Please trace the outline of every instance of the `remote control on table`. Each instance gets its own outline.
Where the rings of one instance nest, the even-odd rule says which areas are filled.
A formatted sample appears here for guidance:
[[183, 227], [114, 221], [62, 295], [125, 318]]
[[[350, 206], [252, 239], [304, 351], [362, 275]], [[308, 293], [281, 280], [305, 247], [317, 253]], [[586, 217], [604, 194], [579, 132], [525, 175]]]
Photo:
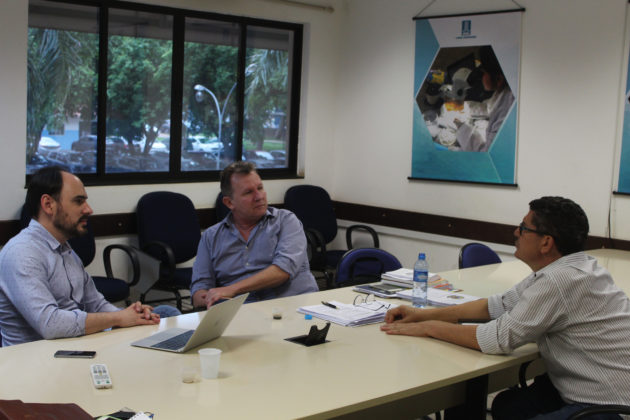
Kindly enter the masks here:
[[111, 378], [110, 378], [106, 364], [92, 364], [90, 368], [93, 383], [95, 388], [99, 389], [104, 388], [111, 388], [112, 386]]

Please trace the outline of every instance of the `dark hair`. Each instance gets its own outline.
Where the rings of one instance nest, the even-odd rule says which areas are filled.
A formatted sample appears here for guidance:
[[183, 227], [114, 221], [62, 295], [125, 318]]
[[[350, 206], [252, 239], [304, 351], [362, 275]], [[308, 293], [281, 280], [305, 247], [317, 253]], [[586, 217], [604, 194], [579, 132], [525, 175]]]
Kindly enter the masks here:
[[529, 203], [530, 209], [534, 212], [532, 221], [536, 229], [553, 237], [558, 250], [562, 255], [566, 255], [584, 250], [585, 243], [588, 236], [589, 226], [588, 219], [585, 213], [581, 207], [570, 199], [559, 197], [546, 196], [534, 200]]
[[45, 194], [49, 195], [58, 202], [63, 185], [62, 172], [65, 172], [61, 167], [56, 166], [42, 168], [32, 175], [29, 183], [24, 206], [30, 213], [32, 218], [37, 220], [41, 206], [41, 197]]
[[239, 174], [246, 175], [256, 171], [256, 166], [252, 162], [242, 161], [236, 161], [227, 166], [221, 173], [220, 178], [220, 188], [223, 195], [227, 197], [231, 197], [233, 192], [232, 188], [231, 179], [233, 174]]

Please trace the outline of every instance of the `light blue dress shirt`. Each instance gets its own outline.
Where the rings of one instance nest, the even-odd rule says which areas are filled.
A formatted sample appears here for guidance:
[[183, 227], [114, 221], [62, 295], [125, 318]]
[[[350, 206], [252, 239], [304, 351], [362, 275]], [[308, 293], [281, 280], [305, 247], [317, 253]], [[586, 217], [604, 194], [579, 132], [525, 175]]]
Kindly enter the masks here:
[[302, 225], [295, 215], [287, 210], [269, 207], [265, 215], [253, 229], [247, 241], [245, 241], [232, 221], [231, 213], [220, 222], [209, 228], [204, 232], [200, 241], [196, 259], [194, 263], [191, 290], [191, 296], [197, 291], [230, 285], [251, 276], [273, 264], [289, 274], [289, 279], [279, 286], [251, 292], [247, 301], [249, 302], [318, 291], [317, 283], [310, 271], [306, 249], [306, 240]]
[[105, 312], [112, 312], [120, 309], [106, 301], [102, 294], [98, 292], [91, 278], [86, 272], [80, 259], [67, 243], [61, 244], [37, 221], [31, 220], [30, 224], [6, 244], [0, 252], [0, 328], [3, 346], [12, 345], [37, 340], [79, 336], [85, 334], [85, 321], [88, 313]]

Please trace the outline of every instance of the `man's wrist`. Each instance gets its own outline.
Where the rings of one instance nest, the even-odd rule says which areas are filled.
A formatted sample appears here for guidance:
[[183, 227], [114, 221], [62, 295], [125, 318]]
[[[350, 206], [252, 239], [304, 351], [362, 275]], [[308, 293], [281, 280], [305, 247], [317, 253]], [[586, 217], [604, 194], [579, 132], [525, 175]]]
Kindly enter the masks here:
[[231, 285], [225, 287], [228, 291], [233, 297], [243, 293], [243, 292], [239, 286], [240, 285], [238, 284], [242, 282], [237, 282]]
[[122, 312], [124, 308], [118, 311], [109, 313], [111, 315], [111, 319], [110, 320], [112, 325], [110, 326], [114, 327], [119, 327], [122, 323], [123, 316]]

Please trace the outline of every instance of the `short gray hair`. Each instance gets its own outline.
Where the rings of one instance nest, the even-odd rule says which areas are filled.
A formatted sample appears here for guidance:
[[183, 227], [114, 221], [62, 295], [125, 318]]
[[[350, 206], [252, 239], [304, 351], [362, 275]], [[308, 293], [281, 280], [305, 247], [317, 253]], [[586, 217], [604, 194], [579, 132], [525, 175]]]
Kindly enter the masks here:
[[253, 172], [257, 174], [256, 166], [252, 162], [242, 161], [235, 161], [222, 170], [220, 177], [220, 187], [222, 195], [227, 197], [231, 197], [233, 192], [232, 187], [231, 181], [232, 175], [236, 174], [247, 175]]

